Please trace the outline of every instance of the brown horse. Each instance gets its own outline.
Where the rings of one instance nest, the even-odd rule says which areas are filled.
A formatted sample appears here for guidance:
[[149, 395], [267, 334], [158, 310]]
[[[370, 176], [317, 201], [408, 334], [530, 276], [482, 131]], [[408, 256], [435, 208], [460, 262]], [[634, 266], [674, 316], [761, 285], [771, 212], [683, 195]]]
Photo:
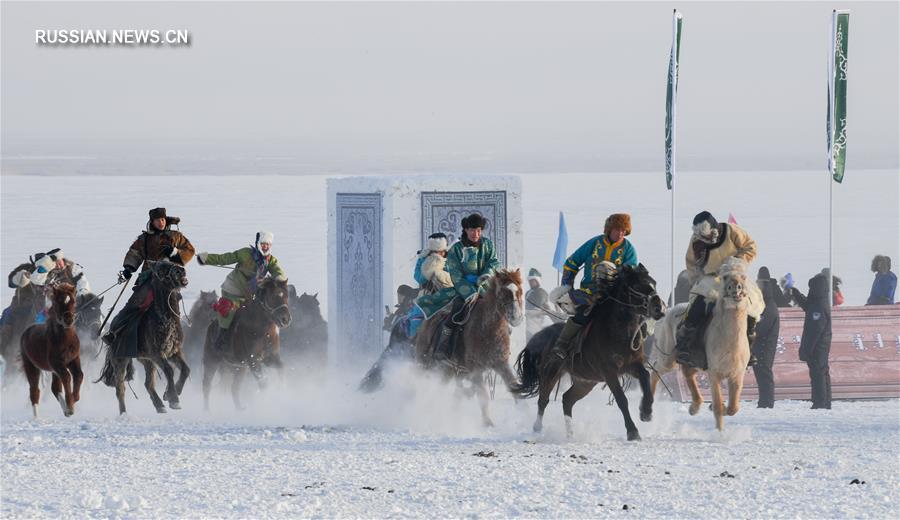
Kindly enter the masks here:
[[221, 351], [214, 350], [214, 342], [219, 325], [214, 321], [208, 326], [203, 358], [204, 370], [203, 383], [204, 409], [209, 411], [209, 395], [213, 378], [220, 365], [224, 363], [233, 369], [232, 396], [236, 408], [243, 409], [239, 395], [241, 381], [248, 367], [257, 380], [260, 388], [264, 388], [266, 383], [262, 369], [263, 365], [274, 367], [281, 371], [283, 364], [280, 357], [279, 327], [287, 327], [291, 321], [291, 314], [289, 308], [289, 293], [286, 281], [277, 281], [270, 277], [260, 283], [254, 296], [237, 310], [231, 325], [232, 329], [229, 341]]
[[457, 376], [458, 383], [468, 379], [472, 384], [472, 390], [479, 398], [483, 422], [487, 426], [493, 426], [489, 409], [489, 395], [486, 377], [490, 369], [499, 374], [508, 388], [512, 390], [517, 384], [517, 380], [509, 365], [510, 349], [510, 328], [522, 323], [524, 316], [524, 297], [521, 272], [516, 270], [499, 269], [489, 280], [486, 291], [476, 299], [466, 322], [461, 326], [460, 339], [464, 354], [458, 361], [463, 368], [459, 373], [449, 368], [431, 362], [432, 341], [450, 310], [445, 308], [423, 323], [416, 335], [416, 357], [418, 362], [426, 367], [442, 371], [447, 378]]
[[651, 420], [653, 399], [649, 373], [644, 366], [642, 324], [647, 318], [658, 319], [663, 317], [663, 305], [655, 289], [655, 282], [642, 264], [637, 267], [626, 265], [619, 270], [605, 298], [596, 303], [589, 316], [590, 321], [576, 340], [582, 340], [582, 349], [561, 361], [550, 351], [564, 324], [551, 325], [535, 335], [518, 357], [517, 366], [522, 382], [515, 392], [524, 397], [532, 397], [539, 394], [537, 418], [534, 425], [534, 431], [541, 432], [544, 413], [550, 394], [564, 372], [571, 374], [572, 386], [563, 394], [563, 407], [568, 437], [572, 435], [572, 410], [575, 403], [584, 397], [600, 382], [606, 382], [625, 420], [628, 440], [640, 440], [640, 435], [630, 415], [627, 399], [619, 381], [621, 375], [628, 374], [638, 378], [643, 394], [640, 410], [641, 421]]
[[51, 287], [52, 294], [51, 298], [52, 302], [46, 322], [42, 324], [34, 324], [27, 328], [21, 336], [20, 347], [22, 366], [29, 384], [34, 416], [38, 418], [38, 405], [40, 397], [40, 377], [42, 369], [53, 373], [51, 389], [61, 406], [65, 416], [73, 416], [75, 403], [80, 399], [80, 389], [83, 379], [83, 374], [80, 362], [80, 342], [75, 328], [76, 308], [75, 288], [72, 284], [62, 283]]

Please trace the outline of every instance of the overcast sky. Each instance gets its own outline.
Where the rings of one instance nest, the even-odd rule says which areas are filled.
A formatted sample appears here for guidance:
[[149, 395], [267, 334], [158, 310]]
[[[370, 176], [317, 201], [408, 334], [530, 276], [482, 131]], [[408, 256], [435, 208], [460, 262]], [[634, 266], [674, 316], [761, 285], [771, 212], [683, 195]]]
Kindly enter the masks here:
[[[673, 3], [217, 3], [2, 3], [2, 140], [4, 173], [23, 173], [26, 158], [58, 156], [189, 158], [196, 160], [246, 157], [287, 158], [288, 170], [361, 172], [399, 167], [423, 170], [526, 171], [656, 170], [662, 168], [665, 86]], [[684, 23], [678, 114], [678, 157], [680, 169], [815, 169], [824, 167], [825, 70], [831, 7], [850, 7], [848, 168], [898, 168], [900, 39], [898, 2], [800, 3], [678, 2]], [[40, 47], [34, 43], [34, 29], [188, 29], [192, 35], [191, 47], [132, 48]]]

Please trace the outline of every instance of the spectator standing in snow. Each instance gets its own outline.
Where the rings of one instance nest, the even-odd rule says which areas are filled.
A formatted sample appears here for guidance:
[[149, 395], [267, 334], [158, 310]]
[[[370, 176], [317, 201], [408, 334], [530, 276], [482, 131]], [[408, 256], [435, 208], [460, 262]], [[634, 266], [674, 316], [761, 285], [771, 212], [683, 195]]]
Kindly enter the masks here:
[[897, 283], [897, 275], [891, 271], [891, 259], [889, 256], [877, 255], [872, 259], [871, 269], [875, 274], [871, 290], [866, 305], [890, 305], [894, 303], [895, 294]]
[[809, 293], [805, 296], [793, 286], [789, 287], [792, 298], [805, 312], [805, 317], [799, 353], [800, 360], [807, 363], [811, 381], [811, 387], [812, 409], [831, 409], [831, 386], [829, 360], [832, 336], [831, 315], [831, 306], [828, 301], [828, 273], [819, 273], [809, 280]]
[[779, 306], [777, 301], [779, 296], [786, 299], [778, 286], [777, 281], [770, 276], [768, 268], [764, 266], [759, 269], [757, 281], [765, 303], [765, 309], [762, 314], [756, 330], [756, 336], [751, 348], [752, 353], [757, 357], [758, 362], [753, 368], [759, 394], [757, 408], [774, 408], [774, 379], [772, 370], [780, 328]]

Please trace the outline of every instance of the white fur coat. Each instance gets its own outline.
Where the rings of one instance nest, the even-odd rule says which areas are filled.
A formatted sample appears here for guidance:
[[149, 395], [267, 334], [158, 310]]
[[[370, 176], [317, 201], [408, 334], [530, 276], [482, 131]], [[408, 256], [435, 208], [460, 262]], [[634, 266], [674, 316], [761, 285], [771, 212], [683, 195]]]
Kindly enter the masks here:
[[421, 267], [421, 271], [424, 278], [432, 282], [436, 289], [440, 289], [454, 286], [453, 285], [450, 275], [445, 269], [446, 258], [436, 253], [431, 253], [424, 261]]

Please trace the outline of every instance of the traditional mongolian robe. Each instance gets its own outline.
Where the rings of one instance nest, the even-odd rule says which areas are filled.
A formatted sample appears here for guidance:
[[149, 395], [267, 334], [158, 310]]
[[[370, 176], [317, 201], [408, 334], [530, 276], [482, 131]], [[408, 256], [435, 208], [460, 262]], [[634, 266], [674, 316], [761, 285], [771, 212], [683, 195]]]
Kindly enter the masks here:
[[477, 245], [472, 245], [462, 240], [455, 243], [448, 252], [446, 265], [454, 286], [444, 288], [430, 295], [425, 295], [418, 298], [416, 304], [421, 310], [425, 317], [429, 318], [453, 300], [457, 295], [466, 300], [477, 294], [481, 289], [478, 282], [480, 277], [486, 275], [491, 276], [500, 266], [493, 243], [488, 238], [482, 238]]
[[220, 327], [227, 328], [231, 325], [235, 312], [245, 300], [255, 293], [258, 283], [268, 274], [278, 280], [286, 280], [286, 274], [279, 264], [277, 258], [271, 255], [262, 255], [255, 247], [246, 247], [232, 252], [221, 254], [208, 254], [203, 261], [203, 265], [226, 265], [237, 264], [221, 285], [222, 297], [216, 307]]

